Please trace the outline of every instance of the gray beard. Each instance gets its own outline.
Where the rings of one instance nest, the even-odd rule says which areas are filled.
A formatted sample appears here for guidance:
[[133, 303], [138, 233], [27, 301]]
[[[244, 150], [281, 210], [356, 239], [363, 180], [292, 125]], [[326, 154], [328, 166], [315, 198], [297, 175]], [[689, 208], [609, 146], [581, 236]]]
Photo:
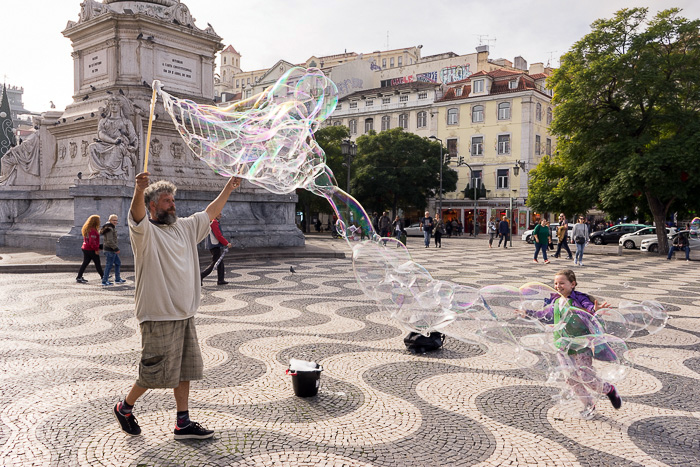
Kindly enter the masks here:
[[172, 214], [166, 211], [158, 211], [157, 210], [156, 215], [158, 222], [165, 224], [170, 225], [174, 224], [177, 220], [177, 214], [173, 213]]

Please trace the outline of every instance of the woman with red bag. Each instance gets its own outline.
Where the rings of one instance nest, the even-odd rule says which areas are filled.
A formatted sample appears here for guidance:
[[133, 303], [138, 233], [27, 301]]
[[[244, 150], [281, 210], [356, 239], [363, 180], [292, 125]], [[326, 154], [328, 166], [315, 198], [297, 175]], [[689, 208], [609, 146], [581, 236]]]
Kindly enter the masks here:
[[100, 217], [97, 215], [92, 215], [87, 220], [83, 226], [81, 231], [84, 238], [84, 241], [81, 248], [83, 253], [83, 260], [77, 277], [75, 282], [82, 283], [88, 282], [83, 276], [84, 271], [91, 261], [93, 261], [97, 271], [102, 279], [103, 273], [99, 257], [100, 239], [99, 229], [100, 227]]

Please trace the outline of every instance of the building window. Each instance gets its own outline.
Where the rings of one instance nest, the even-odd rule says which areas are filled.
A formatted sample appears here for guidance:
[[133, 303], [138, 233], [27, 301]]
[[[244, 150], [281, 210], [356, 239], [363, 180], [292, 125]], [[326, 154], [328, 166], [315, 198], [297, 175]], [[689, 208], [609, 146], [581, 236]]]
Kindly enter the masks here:
[[497, 188], [500, 189], [507, 189], [509, 185], [509, 169], [498, 169], [497, 172]]
[[484, 120], [484, 107], [481, 105], [476, 105], [472, 107], [472, 122], [474, 123], [483, 122]]
[[426, 99], [427, 97], [427, 92], [419, 92], [418, 95], [418, 99]]
[[458, 109], [456, 108], [452, 108], [448, 110], [447, 115], [447, 124], [449, 125], [453, 125], [458, 124]]
[[408, 102], [409, 98], [409, 96], [407, 95], [401, 95], [399, 99], [400, 99], [400, 102]]
[[333, 122], [333, 126], [340, 126], [341, 124], [341, 122], [337, 120]]
[[342, 110], [342, 104], [339, 103], [338, 105], [337, 103], [336, 110]]
[[473, 92], [476, 93], [480, 93], [484, 91], [484, 80], [477, 80], [473, 82]]
[[384, 131], [390, 129], [390, 116], [388, 115], [386, 115], [382, 117], [381, 122], [381, 130]]
[[510, 135], [498, 135], [498, 153], [499, 155], [508, 154], [510, 153]]
[[552, 140], [549, 138], [547, 138], [546, 141], [546, 155], [548, 155], [548, 156], [552, 154]]
[[459, 87], [455, 88], [455, 96], [457, 97], [461, 97], [462, 95], [463, 90], [462, 87]]
[[540, 135], [536, 135], [535, 138], [535, 145], [534, 152], [535, 150], [535, 155], [540, 155], [541, 153], [541, 139]]
[[401, 67], [402, 65], [402, 57], [398, 57], [398, 66]]
[[239, 88], [240, 79], [236, 79], [236, 88]]
[[512, 80], [510, 81], [509, 82], [509, 89], [516, 89], [518, 84], [518, 81], [516, 80]]
[[423, 128], [427, 126], [427, 112], [423, 111], [422, 112], [418, 112], [417, 117], [417, 127], [419, 128]]
[[511, 118], [510, 115], [510, 103], [508, 102], [503, 102], [498, 104], [498, 119], [501, 120], [508, 120]]
[[447, 139], [446, 141], [448, 154], [450, 159], [455, 158], [455, 160], [458, 156], [457, 144], [458, 140], [456, 139]]
[[408, 125], [409, 115], [406, 113], [399, 115], [399, 126], [404, 129], [408, 129]]
[[389, 97], [385, 97], [383, 98], [382, 99], [382, 104], [390, 104], [391, 102], [391, 98]]
[[365, 133], [367, 133], [373, 130], [373, 118], [369, 118], [365, 119]]
[[537, 103], [536, 106], [536, 119], [537, 121], [541, 121], [542, 119], [542, 107], [541, 103]]
[[373, 106], [373, 100], [366, 100], [365, 102], [365, 106], [368, 107]]
[[350, 106], [349, 104], [350, 109], [356, 109], [357, 107], [357, 103], [356, 101], [354, 102], [350, 102]]
[[226, 65], [227, 63], [227, 58], [225, 57], [223, 57], [223, 64]]
[[479, 188], [481, 184], [482, 174], [482, 170], [474, 170], [472, 173], [472, 191], [476, 186], [477, 190]]
[[390, 68], [393, 68], [394, 66], [394, 59], [392, 56], [390, 59]]
[[386, 59], [382, 59], [382, 68], [386, 68], [387, 64], [386, 66]]
[[482, 136], [473, 136], [471, 142], [471, 155], [474, 156], [482, 156], [484, 153], [483, 147], [484, 137]]
[[549, 108], [547, 110], [547, 118], [546, 122], [548, 126], [549, 125], [552, 123], [552, 110], [553, 109]]
[[357, 120], [355, 119], [351, 119], [349, 122], [349, 129], [351, 134], [357, 134]]

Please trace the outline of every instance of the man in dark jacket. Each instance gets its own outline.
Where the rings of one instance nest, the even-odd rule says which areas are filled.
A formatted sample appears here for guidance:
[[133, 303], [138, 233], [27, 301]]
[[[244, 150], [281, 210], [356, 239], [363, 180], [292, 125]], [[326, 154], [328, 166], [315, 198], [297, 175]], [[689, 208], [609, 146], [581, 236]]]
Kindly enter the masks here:
[[669, 252], [667, 258], [669, 261], [676, 250], [681, 251], [685, 251], [686, 261], [691, 261], [689, 256], [690, 252], [689, 241], [687, 232], [680, 232], [677, 236], [672, 245], [669, 246]]
[[[119, 284], [127, 282], [120, 277], [120, 269], [121, 261], [119, 256], [118, 239], [116, 228], [118, 221], [118, 217], [115, 213], [109, 216], [109, 222], [102, 227], [100, 233], [104, 238], [103, 245], [103, 249], [105, 253], [106, 263], [102, 281], [102, 286], [110, 286], [117, 282]], [[115, 277], [114, 283], [109, 281], [109, 277], [112, 267], [114, 267]]]
[[207, 246], [212, 255], [212, 261], [200, 274], [201, 281], [211, 273], [216, 266], [217, 268], [217, 285], [226, 285], [229, 283], [224, 280], [225, 268], [222, 256], [224, 253], [224, 248], [230, 248], [231, 244], [221, 233], [219, 221], [221, 217], [219, 213], [210, 225], [211, 232], [210, 230]]
[[501, 221], [499, 223], [498, 231], [500, 236], [499, 241], [498, 247], [500, 247], [503, 240], [503, 245], [507, 250], [507, 244], [510, 232], [509, 224], [506, 216], [503, 216]]

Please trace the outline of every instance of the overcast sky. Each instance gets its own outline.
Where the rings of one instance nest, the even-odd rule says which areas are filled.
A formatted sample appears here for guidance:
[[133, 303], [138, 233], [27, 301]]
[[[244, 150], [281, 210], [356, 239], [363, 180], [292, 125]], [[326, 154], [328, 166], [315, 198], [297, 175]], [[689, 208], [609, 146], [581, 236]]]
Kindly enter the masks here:
[[[232, 44], [242, 55], [241, 65], [245, 71], [271, 67], [279, 58], [298, 64], [312, 55], [327, 55], [350, 51], [360, 53], [422, 45], [422, 55], [426, 56], [448, 51], [463, 54], [472, 53], [480, 43], [491, 45], [490, 57], [512, 59], [519, 54], [530, 63], [552, 61], [553, 66], [558, 66], [558, 57], [570, 49], [572, 44], [590, 31], [590, 25], [595, 19], [610, 17], [619, 9], [646, 5], [652, 12], [675, 6], [683, 9], [683, 16], [693, 19], [700, 18], [700, 0], [520, 0], [355, 0], [350, 2], [331, 0], [181, 0], [189, 7], [198, 27], [204, 29], [209, 22], [227, 45]], [[61, 110], [73, 100], [73, 68], [70, 41], [61, 34], [69, 20], [78, 21], [81, 0], [49, 0], [13, 1], [11, 8], [2, 0], [2, 25], [0, 29], [0, 75], [7, 84], [23, 86], [25, 108], [36, 111], [48, 110], [50, 100]]]

